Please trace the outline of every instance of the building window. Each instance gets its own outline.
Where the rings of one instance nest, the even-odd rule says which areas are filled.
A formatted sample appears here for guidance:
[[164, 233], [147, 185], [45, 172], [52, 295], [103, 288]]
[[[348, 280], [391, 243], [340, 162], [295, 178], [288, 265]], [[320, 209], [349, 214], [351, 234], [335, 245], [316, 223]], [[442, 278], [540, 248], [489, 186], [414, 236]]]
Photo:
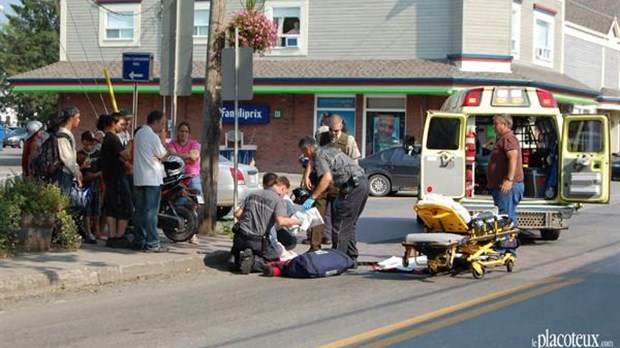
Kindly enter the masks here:
[[343, 132], [355, 136], [355, 95], [329, 96], [319, 96], [316, 97], [315, 117], [315, 133], [318, 129], [326, 117], [332, 114], [337, 114], [343, 117], [344, 124]]
[[511, 54], [514, 60], [519, 60], [520, 42], [521, 20], [521, 2], [512, 2], [512, 11], [511, 34]]
[[551, 67], [553, 60], [554, 32], [554, 17], [540, 11], [534, 11], [534, 62], [543, 65]]
[[274, 0], [265, 2], [265, 11], [267, 15], [276, 25], [278, 29], [278, 40], [275, 47], [267, 54], [272, 56], [285, 55], [303, 55], [307, 54], [308, 20], [308, 0], [292, 1], [283, 1]]
[[140, 4], [136, 3], [129, 3], [123, 4], [117, 3], [113, 4], [99, 5], [99, 19], [100, 29], [99, 42], [100, 46], [113, 47], [138, 46], [139, 42]]
[[202, 44], [206, 45], [208, 42], [209, 27], [210, 7], [210, 1], [202, 1], [194, 3], [194, 23], [193, 34], [194, 44]]
[[194, 29], [193, 33], [194, 37], [208, 37], [209, 29], [209, 20], [210, 10], [206, 9], [207, 10], [195, 10], [194, 15]]
[[391, 147], [402, 145], [405, 134], [405, 120], [406, 98], [400, 97], [380, 96], [382, 97], [367, 97], [365, 101], [365, 129], [364, 150], [365, 156], [384, 150]]

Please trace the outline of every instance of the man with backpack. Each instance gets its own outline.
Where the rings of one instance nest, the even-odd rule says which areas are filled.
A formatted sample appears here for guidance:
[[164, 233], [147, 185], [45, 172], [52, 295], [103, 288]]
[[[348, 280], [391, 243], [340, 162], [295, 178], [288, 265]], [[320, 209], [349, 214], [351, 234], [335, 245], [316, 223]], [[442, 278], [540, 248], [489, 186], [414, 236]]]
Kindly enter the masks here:
[[82, 186], [82, 177], [77, 160], [77, 154], [74, 137], [72, 131], [77, 128], [80, 122], [80, 112], [78, 108], [73, 106], [64, 109], [59, 120], [59, 127], [57, 131], [58, 141], [58, 150], [60, 159], [64, 166], [54, 181], [59, 183], [62, 191], [69, 196], [71, 189], [74, 180], [77, 180], [79, 188]]
[[30, 176], [36, 179], [59, 184], [60, 189], [69, 196], [74, 179], [78, 181], [80, 187], [82, 184], [82, 176], [77, 163], [77, 154], [75, 145], [75, 141], [72, 131], [79, 125], [80, 119], [80, 115], [79, 110], [75, 107], [70, 107], [65, 109], [59, 117], [51, 124], [49, 136], [41, 145], [34, 157], [30, 162]]

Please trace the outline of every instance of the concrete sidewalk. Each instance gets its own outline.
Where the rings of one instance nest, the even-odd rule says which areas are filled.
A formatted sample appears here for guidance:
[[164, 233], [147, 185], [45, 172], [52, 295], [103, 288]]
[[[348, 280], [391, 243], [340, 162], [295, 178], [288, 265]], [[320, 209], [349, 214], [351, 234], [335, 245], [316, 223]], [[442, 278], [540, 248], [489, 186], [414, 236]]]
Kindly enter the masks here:
[[[74, 289], [153, 277], [197, 271], [220, 272], [228, 272], [226, 264], [232, 241], [226, 237], [199, 236], [200, 244], [194, 245], [187, 243], [173, 243], [160, 233], [162, 244], [170, 249], [169, 253], [156, 254], [105, 247], [105, 242], [99, 241], [98, 245], [85, 244], [76, 252], [25, 253], [11, 258], [0, 259], [0, 299], [20, 297], [70, 289]], [[359, 255], [358, 264], [363, 266], [383, 260], [394, 255], [402, 255], [402, 248], [399, 240], [384, 242], [358, 242]], [[291, 188], [297, 187], [301, 180], [301, 174], [277, 173], [287, 176], [291, 182]], [[310, 246], [301, 244], [306, 235], [298, 235], [299, 244], [295, 250], [298, 254], [306, 252]]]
[[[203, 271], [210, 273], [228, 272], [226, 264], [232, 241], [226, 237], [199, 236], [200, 244], [194, 245], [187, 243], [172, 243], [161, 234], [162, 245], [169, 248], [171, 252], [158, 254], [146, 253], [124, 249], [116, 249], [105, 247], [105, 242], [99, 241], [98, 245], [85, 244], [76, 252], [25, 253], [11, 258], [0, 259], [0, 299], [17, 298], [52, 292], [81, 288], [188, 272]], [[368, 265], [380, 261], [398, 253], [402, 253], [402, 247], [396, 242], [389, 243], [357, 243], [360, 253], [359, 262], [361, 266]], [[300, 254], [306, 252], [310, 246], [301, 244], [305, 236], [298, 235], [299, 243], [295, 251]]]

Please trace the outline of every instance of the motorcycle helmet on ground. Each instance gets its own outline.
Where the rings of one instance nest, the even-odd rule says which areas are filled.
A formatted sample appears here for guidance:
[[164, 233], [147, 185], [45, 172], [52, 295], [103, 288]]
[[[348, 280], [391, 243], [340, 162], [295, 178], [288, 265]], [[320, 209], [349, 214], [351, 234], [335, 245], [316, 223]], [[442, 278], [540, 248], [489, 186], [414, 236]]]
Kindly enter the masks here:
[[300, 187], [299, 188], [295, 188], [293, 191], [293, 197], [294, 195], [293, 203], [301, 205], [311, 196], [311, 192], [304, 188]]

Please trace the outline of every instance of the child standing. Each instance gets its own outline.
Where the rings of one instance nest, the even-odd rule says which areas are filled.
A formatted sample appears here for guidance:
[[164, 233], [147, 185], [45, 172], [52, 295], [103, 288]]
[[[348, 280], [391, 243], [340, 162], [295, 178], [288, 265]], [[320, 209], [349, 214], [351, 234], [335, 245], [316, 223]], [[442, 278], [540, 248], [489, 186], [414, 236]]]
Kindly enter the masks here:
[[86, 207], [83, 220], [84, 224], [84, 228], [88, 236], [93, 237], [93, 232], [97, 239], [103, 239], [104, 237], [101, 231], [99, 222], [100, 218], [101, 204], [100, 200], [101, 188], [101, 176], [102, 174], [100, 164], [100, 150], [96, 149], [97, 142], [94, 135], [91, 131], [85, 131], [81, 136], [81, 141], [83, 148], [77, 153], [77, 161], [83, 174], [83, 184], [85, 188], [90, 187], [91, 196]]

